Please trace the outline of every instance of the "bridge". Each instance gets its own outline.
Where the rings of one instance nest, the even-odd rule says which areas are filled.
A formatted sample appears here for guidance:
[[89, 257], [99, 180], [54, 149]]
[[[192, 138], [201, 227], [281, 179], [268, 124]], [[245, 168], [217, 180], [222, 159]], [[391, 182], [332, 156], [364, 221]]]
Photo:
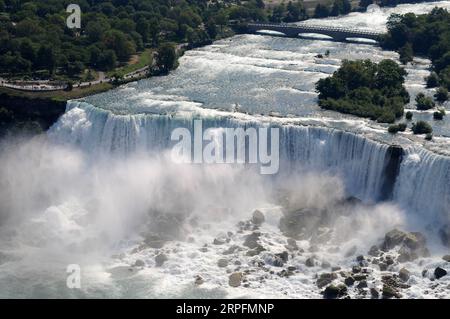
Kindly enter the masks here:
[[[275, 31], [287, 37], [308, 37], [307, 34], [316, 34], [325, 35], [331, 38], [330, 40], [341, 42], [348, 42], [352, 39], [358, 38], [367, 39], [378, 41], [383, 34], [382, 32], [359, 30], [354, 28], [334, 27], [330, 26], [308, 25], [277, 24], [272, 23], [249, 23], [247, 26], [247, 31], [251, 33], [257, 33], [261, 31]], [[329, 40], [328, 38], [323, 40]]]

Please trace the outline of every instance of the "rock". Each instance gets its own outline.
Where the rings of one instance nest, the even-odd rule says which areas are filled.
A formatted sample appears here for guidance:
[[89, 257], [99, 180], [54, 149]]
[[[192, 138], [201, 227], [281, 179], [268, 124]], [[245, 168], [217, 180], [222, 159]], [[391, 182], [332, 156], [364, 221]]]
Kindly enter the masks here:
[[362, 282], [361, 280], [357, 286], [357, 288], [361, 289], [369, 287], [368, 286], [367, 282], [366, 280], [362, 280]]
[[367, 275], [361, 274], [354, 274], [353, 277], [355, 281], [360, 281], [365, 280], [367, 279]]
[[450, 262], [450, 255], [445, 255], [445, 257], [444, 255], [442, 259], [447, 262]]
[[244, 247], [245, 246], [251, 249], [257, 248], [259, 245], [258, 241], [261, 235], [261, 233], [256, 231], [251, 234], [246, 236], [244, 243]]
[[330, 285], [323, 291], [323, 295], [325, 299], [335, 299], [339, 297], [341, 297], [345, 295], [347, 291], [347, 287], [346, 286], [341, 284], [341, 285], [336, 286], [334, 285]]
[[229, 262], [227, 259], [219, 259], [218, 262], [218, 267], [223, 268], [228, 266]]
[[221, 253], [224, 255], [229, 255], [235, 253], [237, 251], [241, 250], [241, 248], [240, 247], [236, 245], [234, 245], [230, 246], [230, 247]]
[[135, 261], [134, 266], [137, 267], [143, 267], [145, 266], [145, 262], [139, 259]]
[[368, 253], [370, 256], [377, 257], [380, 255], [380, 251], [378, 247], [379, 246], [374, 245], [369, 249]]
[[347, 258], [352, 256], [356, 253], [357, 249], [357, 246], [353, 246], [345, 253], [345, 257]]
[[287, 242], [289, 248], [290, 246], [291, 250], [298, 250], [299, 247], [298, 246], [296, 240], [292, 239], [293, 238], [289, 238], [288, 237]]
[[371, 288], [370, 291], [372, 298], [373, 299], [378, 299], [379, 297], [379, 293], [377, 289], [375, 288]]
[[297, 267], [293, 266], [289, 266], [287, 269], [288, 271], [293, 272], [297, 270]]
[[410, 273], [406, 268], [402, 268], [399, 272], [399, 278], [404, 282], [408, 281], [410, 277]]
[[348, 276], [350, 277], [345, 278], [344, 283], [348, 286], [352, 286], [354, 284], [355, 280], [352, 276]]
[[203, 278], [201, 276], [197, 276], [195, 280], [195, 285], [202, 285], [204, 282]]
[[159, 267], [163, 265], [168, 259], [168, 257], [164, 254], [160, 253], [162, 254], [157, 255], [155, 258], [155, 262], [157, 267]]
[[315, 265], [315, 259], [312, 257], [311, 257], [307, 259], [306, 258], [305, 265], [308, 267], [314, 267]]
[[401, 298], [401, 294], [394, 288], [386, 284], [383, 285], [383, 290], [382, 295], [384, 299], [389, 299], [394, 297], [397, 298]]
[[337, 276], [335, 273], [324, 273], [320, 275], [316, 283], [319, 288], [322, 288], [328, 285], [334, 280], [338, 277]]
[[388, 267], [388, 265], [386, 263], [382, 262], [378, 264], [379, 267], [381, 271], [386, 271]]
[[325, 261], [323, 261], [321, 265], [322, 268], [326, 269], [331, 267], [331, 264], [329, 262]]
[[440, 267], [437, 267], [434, 272], [434, 275], [436, 279], [439, 279], [447, 275], [447, 271], [444, 269]]
[[262, 246], [258, 244], [256, 248], [251, 250], [247, 251], [246, 256], [250, 256], [251, 257], [259, 255], [262, 251], [266, 251], [265, 250]]
[[426, 238], [422, 233], [418, 232], [411, 232], [406, 235], [403, 241], [405, 245], [409, 248], [413, 250], [416, 250], [422, 247], [426, 247]]
[[261, 225], [265, 222], [265, 218], [264, 214], [260, 211], [259, 210], [255, 210], [253, 213], [252, 218], [252, 222], [256, 225], [260, 226]]
[[243, 274], [240, 272], [235, 272], [229, 276], [229, 285], [232, 287], [239, 287], [241, 284], [243, 278]]
[[331, 271], [334, 271], [332, 272], [337, 271], [341, 270], [341, 267], [340, 266], [333, 266], [332, 268], [331, 266]]
[[402, 243], [407, 234], [404, 232], [397, 229], [395, 229], [385, 234], [385, 238], [381, 248], [385, 251], [387, 251], [394, 248]]
[[365, 260], [363, 255], [360, 255], [356, 257], [356, 261], [361, 262]]
[[289, 255], [287, 251], [284, 251], [284, 252], [276, 254], [277, 258], [278, 256], [285, 264], [288, 261]]
[[425, 268], [422, 272], [422, 277], [426, 277], [428, 273], [428, 270], [426, 269]]
[[310, 238], [319, 228], [321, 224], [325, 211], [319, 209], [311, 208], [305, 208], [300, 210], [292, 211], [288, 211], [284, 212], [284, 216], [280, 220], [279, 227], [281, 231], [285, 236], [290, 237], [297, 239], [301, 239]]
[[447, 247], [450, 247], [450, 224], [442, 227], [439, 231], [439, 236], [443, 245]]
[[145, 244], [152, 248], [159, 249], [163, 247], [166, 241], [162, 239], [157, 235], [148, 235], [147, 237], [146, 235], [145, 241], [144, 239]]
[[226, 240], [222, 238], [215, 238], [213, 242], [214, 245], [222, 245], [226, 243]]
[[352, 268], [352, 272], [355, 273], [360, 273], [361, 271], [361, 267], [359, 266], [353, 266]]

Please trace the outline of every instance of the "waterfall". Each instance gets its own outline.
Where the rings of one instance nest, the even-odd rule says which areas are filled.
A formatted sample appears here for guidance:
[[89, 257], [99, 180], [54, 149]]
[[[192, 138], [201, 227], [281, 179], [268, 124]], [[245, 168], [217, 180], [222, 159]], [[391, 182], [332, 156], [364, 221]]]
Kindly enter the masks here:
[[[367, 202], [376, 202], [392, 199], [402, 206], [419, 213], [432, 214], [440, 218], [448, 219], [450, 203], [450, 159], [422, 149], [408, 148], [404, 150], [366, 138], [362, 135], [331, 128], [288, 124], [288, 125], [269, 123], [280, 128], [280, 173], [288, 173], [300, 168], [320, 172], [326, 171], [341, 176], [344, 181], [348, 194]], [[84, 102], [73, 101], [68, 103], [67, 112], [49, 131], [49, 135], [52, 140], [78, 146], [88, 154], [98, 155], [103, 153], [124, 156], [138, 152], [156, 153], [169, 148], [171, 144], [170, 137], [173, 130], [180, 127], [188, 128], [192, 132], [194, 119], [202, 119], [204, 129], [215, 127], [259, 127], [266, 124], [256, 121], [243, 120], [222, 116], [201, 116], [190, 113], [184, 116], [156, 115], [116, 115], [109, 111], [100, 109]]]

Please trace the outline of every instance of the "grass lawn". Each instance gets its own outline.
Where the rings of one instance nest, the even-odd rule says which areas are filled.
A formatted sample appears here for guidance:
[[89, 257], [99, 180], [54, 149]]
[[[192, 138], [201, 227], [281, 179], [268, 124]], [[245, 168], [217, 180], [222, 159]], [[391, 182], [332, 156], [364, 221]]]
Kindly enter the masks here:
[[125, 76], [125, 75], [137, 70], [143, 68], [148, 65], [152, 62], [152, 57], [153, 49], [145, 49], [143, 52], [139, 53], [135, 59], [131, 59], [128, 65], [118, 68], [115, 69], [107, 73], [107, 76], [110, 77], [115, 74], [117, 74], [121, 76]]

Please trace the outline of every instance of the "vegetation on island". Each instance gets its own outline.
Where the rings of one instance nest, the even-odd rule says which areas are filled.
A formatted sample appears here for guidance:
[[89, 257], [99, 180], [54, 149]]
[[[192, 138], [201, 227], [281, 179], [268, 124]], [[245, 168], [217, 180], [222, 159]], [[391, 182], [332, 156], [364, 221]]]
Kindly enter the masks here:
[[417, 15], [413, 13], [408, 13], [403, 15], [393, 14], [388, 20], [388, 33], [382, 41], [383, 48], [397, 50], [400, 54], [400, 58], [403, 63], [411, 62], [415, 55], [427, 57], [432, 61], [433, 72], [427, 79], [428, 88], [441, 87], [446, 90], [450, 89], [450, 14], [446, 9], [440, 8], [435, 8], [429, 14]]
[[404, 114], [404, 108], [405, 104], [409, 103], [409, 95], [404, 86], [406, 71], [395, 62], [391, 60], [384, 60], [377, 64], [368, 60], [362, 60], [352, 61], [344, 60], [341, 67], [330, 77], [321, 80], [316, 84], [316, 88], [319, 94], [319, 105], [324, 109], [337, 111], [343, 113], [351, 114], [362, 117], [366, 117], [384, 123], [392, 123]]

